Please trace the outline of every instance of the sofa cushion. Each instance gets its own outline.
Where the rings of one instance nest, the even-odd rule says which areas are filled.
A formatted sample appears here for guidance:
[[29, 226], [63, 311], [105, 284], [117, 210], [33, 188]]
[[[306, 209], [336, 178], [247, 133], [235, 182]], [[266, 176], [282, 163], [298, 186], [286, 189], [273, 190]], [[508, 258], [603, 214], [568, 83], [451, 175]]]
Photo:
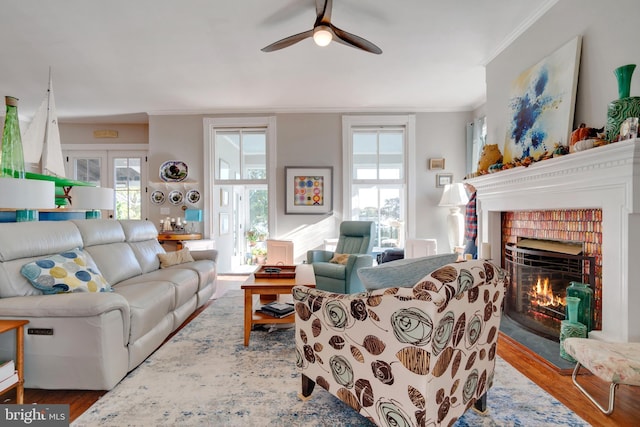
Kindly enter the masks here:
[[40, 290], [45, 294], [53, 294], [71, 292], [111, 292], [112, 288], [90, 260], [90, 256], [78, 248], [72, 250], [53, 255], [27, 263], [22, 267], [21, 272], [30, 282], [34, 287]]
[[192, 257], [188, 248], [184, 248], [174, 252], [162, 253], [158, 253], [157, 255], [160, 262], [160, 268], [166, 268], [171, 266], [195, 261]]
[[428, 274], [442, 266], [456, 261], [458, 254], [453, 253], [449, 254], [442, 254], [425, 257], [408, 259], [404, 259], [388, 262], [377, 266], [360, 268], [357, 272], [366, 290], [380, 289], [392, 287], [412, 287]]

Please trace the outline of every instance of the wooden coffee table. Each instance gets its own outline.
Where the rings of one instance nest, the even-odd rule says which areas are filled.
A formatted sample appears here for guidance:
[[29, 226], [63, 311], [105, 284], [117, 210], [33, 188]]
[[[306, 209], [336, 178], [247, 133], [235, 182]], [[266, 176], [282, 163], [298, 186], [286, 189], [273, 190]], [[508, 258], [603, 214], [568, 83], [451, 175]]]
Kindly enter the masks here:
[[[262, 278], [256, 279], [253, 273], [241, 287], [244, 291], [244, 346], [248, 346], [253, 325], [258, 324], [278, 324], [295, 323], [295, 318], [294, 313], [283, 318], [277, 318], [259, 312], [255, 312], [253, 305], [254, 295], [274, 295], [291, 294], [293, 287], [298, 284], [315, 287], [315, 283], [309, 283], [314, 281], [312, 270], [310, 277], [307, 270], [302, 274], [297, 273], [295, 278]], [[306, 265], [307, 268], [313, 268], [309, 265]], [[301, 275], [305, 278], [301, 280]], [[299, 269], [304, 266], [298, 266]]]

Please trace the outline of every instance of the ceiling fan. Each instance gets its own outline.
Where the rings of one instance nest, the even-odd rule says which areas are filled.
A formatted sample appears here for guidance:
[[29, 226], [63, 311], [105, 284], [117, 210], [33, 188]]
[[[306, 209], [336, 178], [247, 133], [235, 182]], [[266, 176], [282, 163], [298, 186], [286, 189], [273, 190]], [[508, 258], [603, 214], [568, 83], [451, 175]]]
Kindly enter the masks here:
[[312, 37], [317, 45], [322, 46], [326, 46], [333, 40], [342, 44], [376, 54], [381, 54], [382, 50], [377, 46], [367, 40], [338, 28], [331, 23], [332, 0], [316, 0], [316, 9], [317, 17], [313, 29], [287, 37], [261, 49], [264, 52], [270, 52], [286, 48], [307, 38]]

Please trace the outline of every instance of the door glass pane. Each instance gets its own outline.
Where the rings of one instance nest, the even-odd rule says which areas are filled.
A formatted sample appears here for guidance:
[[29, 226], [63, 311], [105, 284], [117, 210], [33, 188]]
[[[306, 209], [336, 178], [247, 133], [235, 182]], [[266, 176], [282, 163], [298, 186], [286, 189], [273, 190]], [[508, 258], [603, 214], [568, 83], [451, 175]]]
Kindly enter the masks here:
[[236, 179], [236, 174], [240, 173], [240, 133], [237, 131], [217, 131], [215, 135], [215, 158], [214, 173], [215, 179], [222, 180]]
[[142, 219], [141, 212], [142, 191], [140, 178], [141, 170], [141, 160], [138, 156], [134, 158], [114, 158], [115, 196], [116, 194], [116, 219]]
[[98, 186], [101, 184], [101, 158], [75, 158], [74, 161], [74, 179], [81, 181], [89, 182]]

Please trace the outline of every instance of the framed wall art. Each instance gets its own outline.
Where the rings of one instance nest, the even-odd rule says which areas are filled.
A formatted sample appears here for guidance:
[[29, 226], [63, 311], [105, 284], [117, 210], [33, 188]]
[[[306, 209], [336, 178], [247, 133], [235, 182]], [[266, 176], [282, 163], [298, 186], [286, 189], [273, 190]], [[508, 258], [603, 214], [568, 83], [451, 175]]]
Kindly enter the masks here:
[[326, 214], [332, 212], [332, 189], [333, 167], [293, 167], [285, 166], [285, 214]]
[[443, 158], [430, 158], [428, 164], [428, 168], [431, 170], [436, 170], [436, 169], [440, 170], [445, 168], [445, 159]]
[[439, 187], [443, 187], [448, 184], [452, 184], [453, 182], [453, 174], [437, 174], [436, 177], [436, 187], [441, 188]]
[[509, 116], [503, 153], [503, 163], [507, 163], [520, 159], [531, 157], [536, 160], [546, 153], [554, 150], [557, 143], [568, 146], [573, 121], [580, 59], [581, 37], [577, 36], [530, 68], [522, 72], [512, 83], [508, 108]]

